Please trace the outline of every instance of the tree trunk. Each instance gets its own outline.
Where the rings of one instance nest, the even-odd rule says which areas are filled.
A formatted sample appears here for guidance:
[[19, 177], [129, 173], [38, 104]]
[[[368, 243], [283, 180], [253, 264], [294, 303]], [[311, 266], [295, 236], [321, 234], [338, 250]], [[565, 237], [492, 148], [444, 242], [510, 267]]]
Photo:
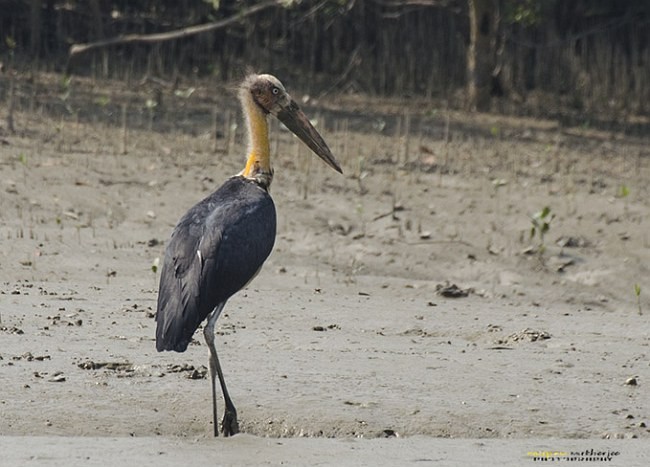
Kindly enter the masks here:
[[496, 33], [494, 17], [497, 13], [497, 0], [468, 0], [468, 6], [470, 33], [470, 42], [467, 55], [467, 105], [470, 110], [479, 111], [487, 111], [490, 107], [490, 98], [492, 83], [492, 73], [496, 66], [494, 48]]
[[41, 39], [42, 19], [42, 0], [30, 0], [30, 52], [32, 59], [36, 60], [40, 52]]
[[[105, 39], [102, 14], [101, 8], [98, 0], [91, 0], [90, 5], [92, 16], [93, 31], [95, 40], [102, 41]], [[102, 77], [104, 78], [108, 77], [109, 71], [109, 61], [107, 52], [104, 48], [101, 52], [101, 69]]]

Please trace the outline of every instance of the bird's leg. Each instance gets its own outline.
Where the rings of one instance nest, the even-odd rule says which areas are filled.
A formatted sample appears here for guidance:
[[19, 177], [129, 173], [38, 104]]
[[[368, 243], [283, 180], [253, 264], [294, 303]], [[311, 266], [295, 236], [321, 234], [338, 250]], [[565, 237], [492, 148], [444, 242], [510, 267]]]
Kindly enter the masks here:
[[[210, 363], [214, 362], [214, 366], [220, 382], [225, 404], [224, 415], [221, 426], [223, 435], [227, 437], [239, 433], [239, 429], [236, 410], [227, 390], [225, 382], [217, 356], [215, 351], [214, 358]], [[215, 414], [215, 424], [216, 422], [216, 412]]]
[[204, 336], [210, 351], [210, 374], [212, 390], [213, 412], [214, 436], [218, 436], [219, 427], [218, 423], [216, 399], [216, 380], [215, 376], [218, 376], [224, 398], [225, 406], [224, 417], [221, 426], [222, 433], [226, 436], [230, 436], [239, 432], [236, 410], [228, 393], [214, 343], [215, 337], [215, 326], [217, 319], [225, 304], [224, 303], [217, 306], [208, 318], [208, 322], [204, 329]]
[[211, 386], [212, 398], [212, 404], [214, 432], [214, 436], [218, 438], [218, 426], [217, 405], [216, 394], [215, 375], [215, 371], [214, 358], [210, 354], [209, 362]]
[[214, 343], [215, 336], [214, 329], [218, 314], [216, 308], [208, 318], [208, 322], [204, 329], [204, 336], [210, 352], [209, 362], [209, 366], [211, 385], [214, 433], [214, 437], [218, 437], [218, 428], [217, 405], [216, 390], [215, 377], [217, 365], [215, 363], [216, 355], [216, 351]]

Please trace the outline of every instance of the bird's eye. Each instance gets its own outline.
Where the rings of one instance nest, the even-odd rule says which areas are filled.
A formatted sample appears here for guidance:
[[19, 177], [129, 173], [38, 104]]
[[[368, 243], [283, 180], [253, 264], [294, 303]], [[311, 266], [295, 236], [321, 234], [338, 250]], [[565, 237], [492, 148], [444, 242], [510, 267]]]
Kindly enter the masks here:
[[279, 93], [279, 88], [275, 87], [272, 88], [272, 92], [275, 96], [276, 95]]

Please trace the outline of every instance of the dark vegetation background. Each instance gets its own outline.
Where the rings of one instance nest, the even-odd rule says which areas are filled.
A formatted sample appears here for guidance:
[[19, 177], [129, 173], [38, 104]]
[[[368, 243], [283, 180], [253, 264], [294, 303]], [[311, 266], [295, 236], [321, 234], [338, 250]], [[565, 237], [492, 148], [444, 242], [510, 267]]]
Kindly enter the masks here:
[[10, 85], [7, 72], [54, 71], [125, 80], [153, 77], [173, 83], [193, 77], [207, 77], [224, 82], [239, 79], [250, 65], [255, 71], [271, 71], [309, 94], [344, 93], [442, 100], [449, 107], [558, 119], [568, 125], [600, 125], [611, 129], [645, 131], [650, 105], [650, 0], [360, 0], [282, 1], [211, 32], [149, 43], [133, 43], [103, 47], [69, 58], [70, 46], [131, 34], [148, 35], [231, 18], [262, 2], [247, 0], [66, 0], [0, 0], [0, 60], [4, 71], [0, 76], [0, 102], [5, 102]]

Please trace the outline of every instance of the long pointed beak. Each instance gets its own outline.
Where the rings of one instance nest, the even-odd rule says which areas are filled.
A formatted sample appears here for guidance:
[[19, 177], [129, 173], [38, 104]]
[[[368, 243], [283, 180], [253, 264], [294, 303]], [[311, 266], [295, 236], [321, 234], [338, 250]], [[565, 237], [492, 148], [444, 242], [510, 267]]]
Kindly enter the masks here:
[[294, 100], [290, 100], [289, 105], [283, 108], [274, 115], [293, 133], [299, 138], [318, 156], [337, 172], [342, 173], [342, 169], [325, 142], [319, 133], [313, 126]]

